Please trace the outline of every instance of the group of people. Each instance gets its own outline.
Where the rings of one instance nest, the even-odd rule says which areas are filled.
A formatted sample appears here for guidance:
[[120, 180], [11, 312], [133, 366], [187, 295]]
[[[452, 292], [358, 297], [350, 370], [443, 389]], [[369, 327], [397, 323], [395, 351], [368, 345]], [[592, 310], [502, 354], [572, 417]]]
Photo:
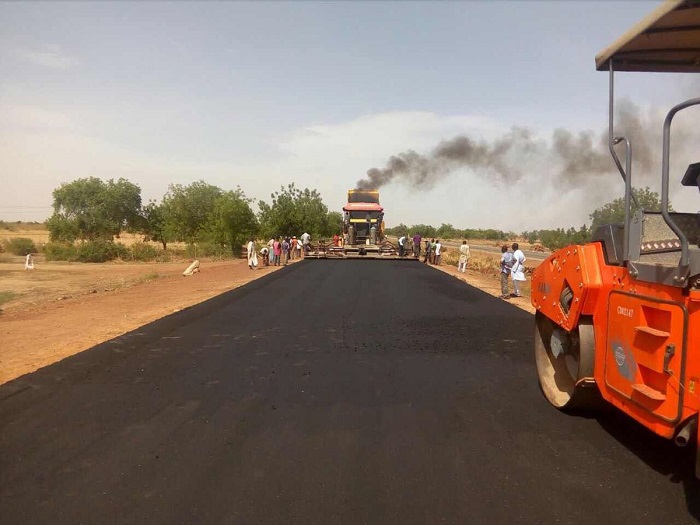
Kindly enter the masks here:
[[503, 245], [501, 249], [500, 270], [501, 294], [501, 299], [509, 299], [511, 296], [509, 292], [509, 287], [508, 282], [510, 277], [513, 283], [514, 297], [521, 297], [520, 283], [526, 281], [524, 264], [525, 260], [524, 253], [520, 250], [517, 242], [511, 245], [513, 251], [510, 252], [507, 245]]
[[429, 240], [425, 239], [425, 252], [423, 262], [426, 264], [441, 265], [442, 249], [442, 245], [439, 239], [433, 239]]
[[[298, 240], [296, 236], [289, 236], [270, 239], [260, 250], [260, 254], [263, 266], [274, 266], [287, 265], [290, 261], [302, 257], [308, 250], [311, 237], [306, 231]], [[250, 269], [256, 269], [258, 265], [256, 244], [254, 238], [251, 238], [247, 246], [247, 253], [248, 265]]]
[[[415, 233], [410, 239], [407, 235], [400, 236], [398, 240], [399, 256], [404, 257], [408, 255], [410, 251], [415, 258], [419, 258], [421, 253], [421, 244], [422, 238], [419, 233]], [[428, 242], [426, 239], [426, 243]]]

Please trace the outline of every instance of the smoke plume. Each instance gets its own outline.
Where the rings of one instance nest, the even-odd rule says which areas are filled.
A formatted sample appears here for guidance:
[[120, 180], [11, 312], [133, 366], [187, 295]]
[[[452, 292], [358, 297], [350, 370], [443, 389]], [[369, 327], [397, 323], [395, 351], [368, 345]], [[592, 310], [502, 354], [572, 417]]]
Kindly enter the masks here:
[[[511, 183], [532, 175], [543, 175], [528, 172], [528, 165], [546, 166], [548, 178], [556, 185], [572, 189], [583, 187], [602, 175], [609, 175], [617, 172], [608, 150], [608, 128], [597, 133], [590, 131], [573, 132], [562, 128], [554, 130], [550, 141], [538, 139], [534, 131], [528, 128], [514, 127], [507, 133], [493, 141], [477, 140], [464, 134], [439, 143], [431, 152], [425, 155], [410, 150], [391, 156], [384, 167], [368, 169], [366, 177], [357, 182], [357, 189], [377, 189], [392, 182], [397, 182], [415, 189], [429, 189], [457, 170], [467, 169], [494, 183]], [[644, 112], [628, 101], [618, 101], [615, 124], [615, 134], [625, 136], [632, 140], [634, 180], [649, 180], [649, 176], [659, 164], [661, 128], [659, 116]], [[675, 143], [682, 146], [690, 137], [680, 129]], [[618, 154], [624, 163], [624, 148], [619, 146]]]

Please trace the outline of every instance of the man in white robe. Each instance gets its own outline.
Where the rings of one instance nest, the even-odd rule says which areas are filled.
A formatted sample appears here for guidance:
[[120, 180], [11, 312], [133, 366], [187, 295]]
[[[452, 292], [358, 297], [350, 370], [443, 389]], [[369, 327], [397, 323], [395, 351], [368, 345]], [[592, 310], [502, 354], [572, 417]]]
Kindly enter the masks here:
[[255, 239], [251, 238], [247, 246], [247, 251], [248, 265], [250, 269], [256, 269], [258, 264], [257, 259], [257, 253], [254, 240]]
[[512, 243], [513, 255], [513, 265], [511, 269], [511, 274], [514, 290], [515, 297], [521, 297], [520, 287], [520, 283], [526, 281], [524, 264], [525, 260], [524, 253], [519, 248], [518, 243]]
[[468, 245], [465, 239], [459, 249], [460, 257], [459, 255], [458, 270], [465, 274], [468, 261], [470, 254], [470, 249]]

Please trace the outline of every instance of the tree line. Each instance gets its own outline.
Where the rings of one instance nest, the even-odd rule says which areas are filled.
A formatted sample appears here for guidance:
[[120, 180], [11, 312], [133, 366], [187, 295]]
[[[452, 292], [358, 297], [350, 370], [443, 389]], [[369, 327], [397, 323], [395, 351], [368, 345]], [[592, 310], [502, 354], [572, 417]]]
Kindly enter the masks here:
[[[340, 212], [329, 211], [316, 189], [297, 188], [293, 182], [272, 193], [269, 201], [256, 201], [247, 197], [242, 189], [225, 190], [200, 180], [187, 185], [171, 184], [161, 200], [143, 203], [139, 186], [123, 178], [104, 181], [91, 176], [63, 184], [53, 191], [53, 214], [46, 222], [52, 242], [96, 241], [110, 242], [125, 232], [142, 234], [146, 241], [157, 241], [165, 250], [170, 242], [181, 242], [191, 245], [208, 243], [238, 256], [242, 247], [250, 237], [267, 238], [308, 233], [316, 238], [329, 237], [342, 230], [342, 216]], [[439, 227], [423, 224], [409, 226], [402, 224], [385, 230], [390, 236], [419, 233], [424, 237], [449, 239], [476, 238], [497, 241], [505, 241], [519, 236], [552, 250], [568, 245], [587, 242], [598, 226], [610, 223], [622, 223], [624, 218], [624, 198], [618, 198], [590, 213], [591, 224], [577, 228], [524, 231], [520, 233], [495, 229], [462, 229], [443, 223]], [[639, 207], [657, 211], [660, 207], [659, 195], [648, 188], [634, 190]], [[257, 211], [252, 210], [257, 202]]]
[[271, 194], [270, 202], [258, 201], [258, 212], [253, 211], [254, 200], [247, 197], [242, 189], [225, 190], [200, 180], [187, 185], [171, 184], [160, 202], [153, 201], [143, 204], [139, 186], [123, 178], [104, 181], [97, 177], [76, 179], [53, 190], [53, 214], [46, 222], [51, 242], [98, 241], [110, 242], [125, 232], [142, 234], [148, 240], [159, 242], [166, 249], [169, 242], [183, 242], [188, 244], [209, 243], [231, 251], [234, 256], [238, 256], [242, 245], [252, 237], [270, 238], [285, 235], [301, 235], [304, 231], [315, 237], [326, 237], [338, 232], [342, 224], [342, 214], [329, 211], [317, 190], [297, 188], [293, 183]]

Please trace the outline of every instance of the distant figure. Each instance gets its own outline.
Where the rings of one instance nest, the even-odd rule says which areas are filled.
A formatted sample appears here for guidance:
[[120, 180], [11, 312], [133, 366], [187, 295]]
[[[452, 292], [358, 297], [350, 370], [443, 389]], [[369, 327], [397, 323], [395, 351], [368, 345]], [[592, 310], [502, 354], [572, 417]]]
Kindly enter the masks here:
[[297, 244], [297, 240], [295, 236], [292, 236], [291, 240], [290, 241], [290, 255], [292, 260], [294, 260], [296, 256], [297, 250], [296, 248]]
[[304, 256], [308, 253], [310, 240], [311, 240], [311, 236], [307, 233], [305, 232], [301, 237], [302, 244]]
[[261, 256], [263, 261], [263, 266], [269, 266], [269, 249], [267, 246], [263, 246], [263, 247], [260, 251]]
[[289, 262], [289, 258], [290, 244], [286, 238], [282, 240], [282, 250], [284, 263], [285, 267]]
[[468, 244], [466, 240], [464, 240], [462, 245], [460, 246], [459, 251], [460, 255], [458, 265], [458, 271], [465, 273], [468, 262], [470, 255], [470, 249]]
[[500, 261], [501, 298], [506, 300], [510, 298], [508, 282], [513, 262], [513, 258], [512, 253], [508, 251], [508, 245], [503, 245], [501, 249], [502, 255]]
[[425, 249], [424, 264], [428, 264], [430, 261], [432, 245], [430, 240], [426, 239], [425, 242]]
[[30, 253], [26, 255], [25, 266], [25, 270], [34, 270], [33, 255]]
[[513, 255], [513, 262], [511, 270], [511, 276], [513, 281], [514, 293], [515, 297], [521, 297], [520, 287], [520, 283], [526, 281], [524, 270], [525, 255], [519, 248], [518, 243], [512, 243]]
[[422, 239], [420, 234], [419, 233], [415, 233], [413, 237], [413, 256], [417, 258], [421, 257], [420, 256], [421, 248], [421, 241]]
[[338, 246], [339, 244], [339, 237], [337, 233], [335, 234], [334, 234], [332, 239], [333, 241], [333, 246]]
[[254, 239], [251, 237], [249, 242], [247, 246], [247, 253], [248, 265], [251, 270], [257, 269], [257, 252], [255, 244]]
[[439, 266], [441, 261], [441, 258], [442, 246], [438, 238], [435, 243], [435, 262], [434, 264]]
[[274, 240], [273, 243], [273, 265], [278, 266], [280, 265], [280, 262], [282, 250], [281, 244], [278, 240]]
[[399, 257], [404, 257], [405, 253], [405, 249], [406, 237], [407, 236], [403, 235], [398, 239], [399, 253]]

